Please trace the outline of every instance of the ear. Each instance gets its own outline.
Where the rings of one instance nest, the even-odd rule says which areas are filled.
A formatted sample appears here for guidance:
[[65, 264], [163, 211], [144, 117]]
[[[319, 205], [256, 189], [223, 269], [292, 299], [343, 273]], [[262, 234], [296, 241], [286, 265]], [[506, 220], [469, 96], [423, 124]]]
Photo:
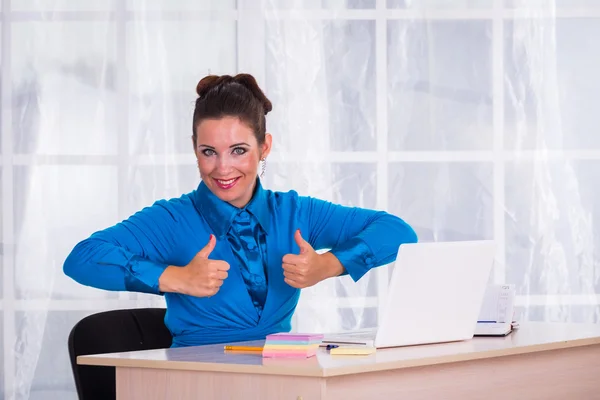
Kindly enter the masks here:
[[272, 135], [266, 132], [265, 136], [265, 140], [261, 147], [261, 158], [267, 158], [270, 153], [272, 144]]

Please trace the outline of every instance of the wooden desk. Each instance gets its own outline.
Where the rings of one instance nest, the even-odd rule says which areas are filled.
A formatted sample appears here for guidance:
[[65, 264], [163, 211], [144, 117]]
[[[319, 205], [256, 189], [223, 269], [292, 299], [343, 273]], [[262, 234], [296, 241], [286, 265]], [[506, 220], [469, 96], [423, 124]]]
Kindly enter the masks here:
[[[116, 366], [117, 399], [261, 399], [293, 400], [334, 399], [528, 399], [600, 399], [600, 324], [576, 324], [524, 323], [520, 329], [503, 338], [477, 338], [462, 342], [376, 350], [375, 354], [364, 356], [331, 356], [323, 349], [314, 357], [300, 360], [280, 359], [263, 359], [260, 354], [223, 353], [223, 345], [216, 345], [78, 357], [78, 364]], [[246, 342], [255, 345], [262, 342]]]

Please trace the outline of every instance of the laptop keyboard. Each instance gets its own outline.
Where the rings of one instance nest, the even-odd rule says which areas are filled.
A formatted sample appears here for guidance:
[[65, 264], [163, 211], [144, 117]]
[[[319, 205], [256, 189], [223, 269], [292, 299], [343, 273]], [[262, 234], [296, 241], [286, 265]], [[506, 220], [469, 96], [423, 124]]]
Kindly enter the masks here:
[[364, 331], [352, 331], [337, 333], [332, 335], [328, 335], [327, 334], [328, 338], [334, 337], [339, 338], [365, 339], [375, 339], [376, 334], [376, 330], [366, 330]]

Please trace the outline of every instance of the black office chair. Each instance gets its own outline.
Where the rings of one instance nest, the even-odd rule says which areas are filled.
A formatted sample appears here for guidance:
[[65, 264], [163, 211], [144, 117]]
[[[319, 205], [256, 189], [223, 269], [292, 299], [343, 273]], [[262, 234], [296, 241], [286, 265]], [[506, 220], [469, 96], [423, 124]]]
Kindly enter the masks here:
[[77, 365], [77, 356], [84, 355], [142, 350], [166, 348], [170, 347], [172, 343], [172, 337], [164, 322], [165, 308], [141, 308], [137, 309], [116, 310], [98, 313], [84, 318], [73, 327], [68, 338], [68, 345], [71, 363], [78, 396], [80, 400], [110, 400], [116, 398], [115, 367]]

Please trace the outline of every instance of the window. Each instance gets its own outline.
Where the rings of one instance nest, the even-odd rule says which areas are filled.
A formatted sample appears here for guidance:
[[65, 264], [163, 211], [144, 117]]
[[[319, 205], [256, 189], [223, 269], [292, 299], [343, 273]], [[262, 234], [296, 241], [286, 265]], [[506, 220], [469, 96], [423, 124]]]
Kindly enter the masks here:
[[[457, 240], [495, 238], [500, 246], [493, 280], [518, 284], [521, 318], [599, 322], [600, 211], [596, 208], [600, 194], [594, 187], [600, 170], [600, 140], [594, 133], [600, 122], [594, 99], [600, 88], [596, 75], [600, 62], [600, 7], [595, 0], [520, 1], [516, 0], [429, 0], [416, 3], [404, 0], [273, 0], [260, 10], [252, 0], [132, 0], [126, 1], [24, 0], [1, 3], [1, 158], [2, 284], [0, 288], [0, 394], [25, 398], [30, 385], [30, 398], [63, 399], [74, 394], [65, 343], [71, 325], [84, 316], [104, 309], [163, 305], [162, 298], [130, 293], [109, 293], [77, 285], [62, 275], [62, 261], [76, 241], [158, 199], [177, 195], [197, 186], [198, 179], [190, 139], [195, 84], [201, 75], [247, 71], [254, 74], [276, 106], [267, 121], [276, 141], [264, 184], [274, 190], [292, 189], [345, 204], [385, 209], [410, 221], [422, 240]], [[293, 325], [299, 331], [376, 326], [379, 300], [386, 295], [390, 267], [376, 269], [356, 285], [347, 276], [304, 290]], [[324, 303], [331, 307], [313, 314]]]

